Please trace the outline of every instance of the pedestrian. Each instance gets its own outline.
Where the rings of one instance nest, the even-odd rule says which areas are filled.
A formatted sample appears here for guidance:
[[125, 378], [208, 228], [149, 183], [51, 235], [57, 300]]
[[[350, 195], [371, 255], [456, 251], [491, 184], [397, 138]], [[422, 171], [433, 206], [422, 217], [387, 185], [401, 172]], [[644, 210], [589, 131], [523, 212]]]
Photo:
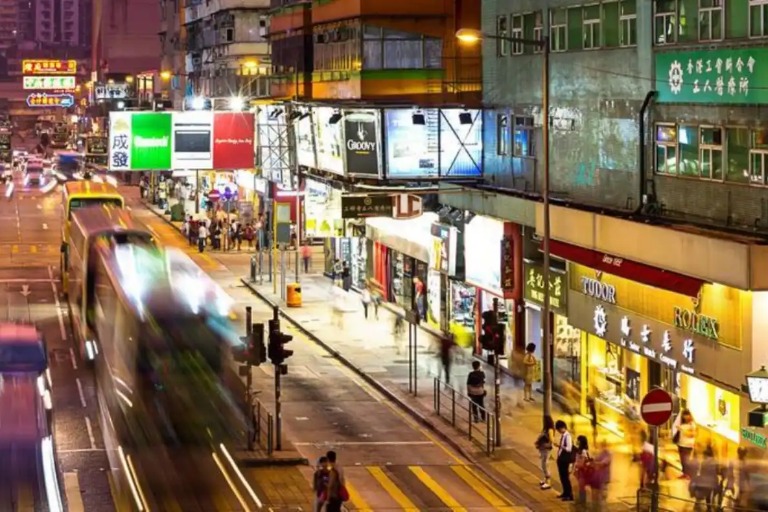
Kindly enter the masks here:
[[252, 249], [255, 236], [255, 233], [253, 225], [250, 221], [245, 227], [244, 233], [244, 237], [248, 245], [248, 249]]
[[487, 393], [485, 389], [485, 373], [481, 369], [481, 365], [479, 361], [472, 361], [472, 371], [468, 373], [466, 384], [467, 388], [467, 393], [471, 401], [471, 414], [475, 422], [485, 421], [486, 417], [484, 405], [484, 400]]
[[348, 292], [351, 288], [351, 270], [348, 262], [346, 260], [342, 262], [341, 278], [343, 290]]
[[368, 312], [369, 306], [372, 300], [370, 291], [367, 285], [361, 290], [361, 298], [364, 311], [364, 316], [366, 320], [368, 317]]
[[593, 443], [596, 445], [597, 441], [597, 410], [596, 399], [598, 395], [597, 388], [593, 385], [590, 390], [587, 396], [586, 400], [586, 404], [589, 415], [592, 432]]
[[595, 468], [595, 472], [592, 485], [593, 489], [593, 507], [596, 512], [600, 511], [607, 498], [607, 490], [611, 477], [612, 455], [607, 441], [603, 439], [600, 444], [600, 450], [595, 457], [593, 461]]
[[697, 428], [691, 413], [688, 409], [683, 409], [677, 417], [673, 425], [672, 434], [673, 432], [673, 442], [677, 445], [683, 476], [689, 479], [693, 476], [692, 469], [690, 463], [692, 457], [696, 439], [696, 432]]
[[536, 376], [536, 371], [537, 361], [534, 353], [537, 346], [533, 343], [529, 343], [526, 347], [526, 352], [523, 358], [524, 374], [524, 401], [534, 402], [532, 394], [532, 385]]
[[203, 253], [206, 245], [208, 235], [208, 231], [204, 223], [200, 223], [198, 230], [198, 249], [200, 253]]
[[337, 462], [337, 455], [335, 451], [329, 451], [326, 455], [328, 462], [328, 468], [329, 476], [326, 494], [326, 512], [341, 512], [341, 508], [343, 503], [349, 500], [349, 495], [345, 485], [345, 480], [343, 472]]
[[440, 339], [440, 350], [439, 354], [442, 370], [445, 376], [445, 383], [446, 385], [450, 384], [450, 371], [455, 343], [452, 333], [446, 333]]
[[703, 459], [700, 464], [699, 470], [697, 475], [693, 476], [690, 485], [691, 495], [697, 502], [702, 500], [706, 502], [707, 512], [712, 512], [719, 507], [721, 485], [720, 484], [720, 469], [718, 461], [714, 456], [714, 451], [711, 445], [708, 445], [703, 453]]
[[313, 508], [314, 512], [322, 512], [326, 499], [326, 490], [328, 485], [329, 477], [328, 459], [327, 456], [321, 456], [318, 461], [313, 477], [313, 489], [315, 496], [315, 500]]
[[577, 506], [582, 508], [586, 506], [587, 487], [592, 485], [594, 474], [594, 467], [592, 459], [589, 453], [587, 436], [579, 435], [577, 438], [575, 459], [574, 464], [574, 474], [577, 479], [578, 487], [578, 495]]
[[344, 295], [341, 289], [335, 286], [331, 287], [332, 299], [332, 324], [340, 329], [344, 329]]
[[376, 320], [380, 319], [379, 318], [379, 307], [382, 302], [382, 290], [379, 284], [375, 281], [371, 281], [370, 290], [371, 288], [371, 296], [372, 302], [374, 309], [374, 315]]
[[304, 274], [309, 273], [310, 263], [311, 262], [312, 250], [308, 239], [305, 239], [303, 244], [301, 247], [301, 255], [303, 262], [304, 270]]
[[539, 453], [540, 461], [540, 467], [542, 471], [542, 479], [540, 482], [540, 489], [546, 490], [551, 488], [551, 476], [548, 463], [552, 452], [555, 426], [553, 419], [550, 415], [543, 416], [543, 428], [536, 440], [535, 446]]
[[340, 285], [341, 281], [343, 266], [340, 259], [336, 258], [334, 262], [332, 269], [332, 280], [335, 285]]
[[566, 423], [562, 420], [558, 420], [555, 425], [555, 429], [560, 435], [556, 461], [557, 469], [563, 492], [557, 497], [564, 501], [573, 501], [573, 491], [570, 479], [570, 467], [574, 460], [575, 453], [571, 434], [568, 431]]
[[649, 436], [646, 431], [642, 431], [641, 434], [642, 447], [639, 459], [641, 467], [641, 471], [640, 488], [650, 488], [654, 482], [654, 473], [655, 467], [654, 460], [654, 447], [650, 440]]

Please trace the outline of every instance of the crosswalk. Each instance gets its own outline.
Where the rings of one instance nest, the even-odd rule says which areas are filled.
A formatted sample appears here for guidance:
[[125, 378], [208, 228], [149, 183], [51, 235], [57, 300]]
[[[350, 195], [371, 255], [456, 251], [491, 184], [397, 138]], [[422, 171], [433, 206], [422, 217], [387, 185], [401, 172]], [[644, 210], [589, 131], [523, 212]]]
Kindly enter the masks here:
[[59, 244], [22, 243], [0, 243], [0, 258], [10, 258], [16, 260], [22, 260], [27, 257], [38, 258], [48, 258], [59, 257], [61, 248]]

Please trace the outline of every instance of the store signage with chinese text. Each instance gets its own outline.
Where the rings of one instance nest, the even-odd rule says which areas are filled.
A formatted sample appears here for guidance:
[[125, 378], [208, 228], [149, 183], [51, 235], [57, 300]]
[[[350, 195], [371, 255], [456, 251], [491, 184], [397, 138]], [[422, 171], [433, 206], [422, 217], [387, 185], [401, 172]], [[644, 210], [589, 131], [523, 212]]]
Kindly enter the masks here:
[[109, 84], [99, 84], [95, 86], [94, 91], [95, 100], [119, 100], [128, 98], [129, 94], [129, 87], [127, 83], [115, 83]]
[[506, 297], [511, 295], [514, 289], [515, 281], [515, 263], [514, 242], [511, 235], [505, 235], [500, 242], [500, 251], [501, 255], [500, 260], [500, 265], [501, 287]]
[[379, 177], [381, 169], [380, 133], [379, 110], [344, 110], [344, 131], [345, 151], [347, 174], [353, 176]]
[[[524, 277], [525, 281], [524, 292], [524, 299], [535, 304], [542, 305], [544, 301], [545, 287], [545, 279], [542, 265], [536, 264], [525, 261], [524, 264]], [[563, 313], [566, 311], [567, 297], [564, 274], [551, 269], [549, 286], [550, 294], [550, 305], [553, 310]]]
[[656, 52], [656, 88], [659, 102], [734, 104], [768, 104], [768, 48], [764, 47], [751, 48], [705, 49], [692, 51], [670, 52]]
[[77, 61], [72, 59], [68, 60], [40, 59], [26, 59], [22, 61], [22, 73], [25, 75], [73, 75], [77, 74]]
[[386, 195], [377, 195], [375, 196], [341, 196], [341, 210], [342, 218], [382, 217], [393, 217], [393, 203], [392, 196]]
[[59, 94], [37, 93], [32, 94], [28, 95], [26, 102], [29, 107], [34, 108], [68, 108], [74, 106], [75, 102], [74, 95], [66, 93]]
[[23, 90], [62, 90], [67, 91], [76, 89], [76, 78], [73, 76], [23, 76]]

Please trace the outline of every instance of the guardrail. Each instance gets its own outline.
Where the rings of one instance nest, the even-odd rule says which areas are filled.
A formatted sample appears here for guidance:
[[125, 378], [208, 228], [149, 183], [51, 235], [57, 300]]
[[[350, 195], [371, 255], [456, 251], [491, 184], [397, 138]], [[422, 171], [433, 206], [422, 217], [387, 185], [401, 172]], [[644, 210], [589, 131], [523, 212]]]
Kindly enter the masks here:
[[266, 451], [267, 455], [272, 455], [274, 448], [274, 417], [259, 400], [255, 399], [252, 408], [252, 430], [251, 435], [252, 442], [256, 444]]
[[652, 504], [654, 491], [650, 489], [644, 488], [638, 490], [636, 497], [636, 512], [670, 512], [705, 511], [710, 510], [715, 511], [738, 512], [759, 512], [760, 509], [736, 506], [731, 491], [719, 492], [713, 495], [711, 509], [708, 508], [706, 500], [702, 494], [698, 500], [690, 498], [683, 498], [661, 493], [658, 493], [658, 507], [654, 509]]
[[[455, 388], [435, 377], [433, 391], [435, 412], [459, 431], [465, 433], [470, 441], [474, 442], [484, 448], [487, 455], [493, 454], [495, 448], [495, 415], [487, 408], [476, 405], [468, 396], [463, 394]], [[474, 422], [475, 416], [483, 418], [482, 422]]]

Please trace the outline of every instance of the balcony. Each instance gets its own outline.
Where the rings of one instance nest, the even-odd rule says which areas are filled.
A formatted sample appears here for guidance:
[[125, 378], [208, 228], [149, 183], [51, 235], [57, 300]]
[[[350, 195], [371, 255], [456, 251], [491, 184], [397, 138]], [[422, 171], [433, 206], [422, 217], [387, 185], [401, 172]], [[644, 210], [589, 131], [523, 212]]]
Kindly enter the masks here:
[[217, 12], [236, 9], [248, 10], [259, 9], [270, 9], [270, 0], [210, 0], [210, 1], [185, 8], [185, 18], [184, 23], [189, 24], [199, 20], [207, 18]]

